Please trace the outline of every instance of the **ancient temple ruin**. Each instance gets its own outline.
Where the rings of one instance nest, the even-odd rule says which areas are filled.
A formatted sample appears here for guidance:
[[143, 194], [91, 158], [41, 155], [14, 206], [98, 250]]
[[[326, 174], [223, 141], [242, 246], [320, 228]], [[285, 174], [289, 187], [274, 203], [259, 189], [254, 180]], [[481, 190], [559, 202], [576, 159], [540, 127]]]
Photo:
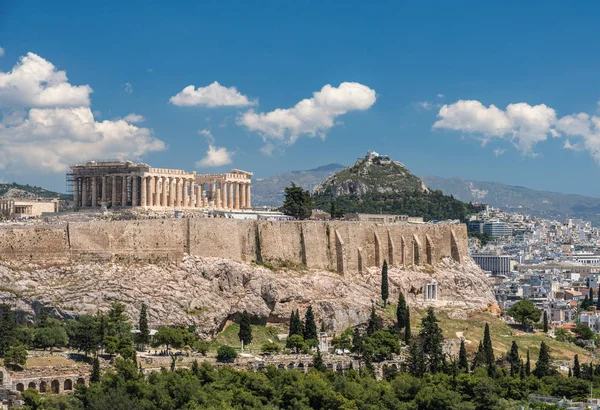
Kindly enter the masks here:
[[224, 174], [198, 174], [176, 169], [152, 168], [148, 164], [111, 160], [107, 161], [90, 161], [84, 164], [73, 165], [67, 176], [68, 187], [72, 189], [75, 208], [97, 208], [103, 205], [107, 207], [185, 208], [219, 209], [230, 210], [242, 210], [251, 208], [251, 179], [252, 173], [236, 169]]

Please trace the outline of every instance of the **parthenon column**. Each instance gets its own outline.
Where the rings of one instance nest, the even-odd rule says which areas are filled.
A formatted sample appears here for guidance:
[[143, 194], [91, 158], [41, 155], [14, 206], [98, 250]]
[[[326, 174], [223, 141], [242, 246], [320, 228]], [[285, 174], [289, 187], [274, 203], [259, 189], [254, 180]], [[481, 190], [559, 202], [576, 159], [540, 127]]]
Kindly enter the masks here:
[[149, 206], [153, 206], [154, 196], [154, 187], [153, 178], [154, 177], [151, 176], [147, 177], [147, 194], [146, 205]]
[[227, 190], [224, 182], [220, 182], [221, 196], [221, 207], [224, 209], [228, 208], [227, 207]]
[[97, 177], [93, 176], [95, 177], [92, 177], [92, 200], [91, 205], [92, 207], [96, 207], [97, 205]]
[[247, 209], [251, 209], [251, 185], [250, 183], [246, 185], [246, 207]]
[[75, 209], [79, 207], [79, 178], [76, 177], [74, 180], [73, 193], [73, 197]]
[[87, 179], [86, 177], [82, 177], [82, 187], [81, 192], [82, 190], [82, 195], [81, 206], [83, 207], [87, 207]]
[[220, 209], [221, 207], [221, 192], [220, 188], [216, 188], [215, 194], [216, 194], [215, 200], [214, 204], [215, 208]]
[[241, 187], [240, 183], [235, 183], [235, 209], [238, 210], [240, 209], [240, 199]]
[[182, 205], [184, 208], [189, 206], [188, 201], [188, 194], [189, 184], [189, 180], [184, 180], [183, 185], [183, 203]]
[[177, 178], [174, 177], [170, 178], [169, 191], [168, 202], [167, 206], [172, 207], [175, 205], [176, 191], [176, 179]]
[[161, 190], [162, 196], [160, 204], [163, 208], [164, 207], [168, 206], [167, 198], [167, 186], [169, 183], [169, 178], [167, 177], [161, 177], [162, 182], [161, 186], [162, 192]]
[[102, 185], [101, 190], [101, 201], [102, 203], [106, 203], [107, 199], [107, 177], [102, 175], [101, 180]]
[[183, 198], [184, 192], [184, 179], [182, 178], [178, 178], [177, 185], [177, 195], [176, 199], [177, 203], [176, 207], [181, 207], [182, 205]]
[[112, 181], [111, 200], [111, 206], [114, 207], [117, 205], [117, 185], [116, 180], [117, 182], [117, 178], [114, 174], [112, 177]]
[[128, 178], [127, 176], [123, 176], [122, 179], [122, 189], [121, 202], [121, 206], [127, 206], [127, 182]]
[[245, 209], [246, 207], [246, 185], [245, 183], [240, 185], [240, 194], [241, 192], [240, 199], [240, 205], [241, 209]]
[[233, 209], [234, 203], [233, 187], [233, 183], [230, 182], [226, 185], [228, 185], [228, 204], [227, 208], [229, 209]]
[[201, 208], [202, 206], [202, 202], [201, 191], [202, 193], [201, 185], [196, 185], [195, 190], [196, 199], [195, 206], [197, 208]]
[[137, 176], [132, 176], [132, 196], [131, 194], [132, 200], [132, 206], [138, 206], [138, 181], [139, 177]]
[[144, 176], [141, 177], [140, 197], [140, 206], [146, 206], [146, 190], [147, 186], [146, 177]]
[[153, 176], [154, 190], [155, 195], [154, 200], [154, 206], [160, 206], [161, 204], [160, 192], [159, 185], [161, 178], [157, 176], [155, 176], [154, 178]]

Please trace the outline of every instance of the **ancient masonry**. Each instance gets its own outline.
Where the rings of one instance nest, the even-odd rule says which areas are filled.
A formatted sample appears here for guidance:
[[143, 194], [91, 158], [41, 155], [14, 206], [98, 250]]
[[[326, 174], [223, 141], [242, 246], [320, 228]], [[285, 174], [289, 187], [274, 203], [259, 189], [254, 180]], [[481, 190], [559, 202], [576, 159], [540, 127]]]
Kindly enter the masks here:
[[73, 222], [63, 225], [39, 225], [20, 227], [9, 226], [0, 228], [0, 259], [10, 261], [62, 264], [91, 261], [165, 261], [180, 262], [185, 253], [202, 257], [215, 257], [240, 261], [253, 261], [273, 263], [289, 262], [309, 268], [347, 273], [362, 273], [367, 267], [380, 266], [386, 259], [392, 266], [405, 266], [435, 264], [443, 258], [451, 258], [459, 262], [468, 256], [467, 235], [465, 224], [420, 224], [402, 223], [387, 225], [368, 222], [322, 221], [264, 221], [217, 218], [171, 218], [133, 221], [113, 221]]
[[77, 208], [96, 208], [102, 205], [114, 207], [191, 208], [243, 210], [251, 208], [251, 172], [234, 169], [230, 173], [220, 174], [200, 174], [174, 169], [153, 168], [146, 164], [111, 160], [109, 161], [90, 161], [85, 164], [73, 165], [67, 176], [68, 190], [73, 192], [74, 203]]

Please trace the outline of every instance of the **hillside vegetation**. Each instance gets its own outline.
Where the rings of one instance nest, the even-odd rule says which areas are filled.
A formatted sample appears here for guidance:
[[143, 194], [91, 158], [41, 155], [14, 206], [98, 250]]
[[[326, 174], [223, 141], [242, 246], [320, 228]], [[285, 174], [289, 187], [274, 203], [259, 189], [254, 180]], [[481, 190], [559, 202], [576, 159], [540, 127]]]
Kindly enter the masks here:
[[0, 183], [0, 197], [4, 198], [23, 199], [29, 199], [42, 198], [68, 200], [73, 198], [69, 195], [47, 190], [43, 188], [35, 186], [16, 184], [18, 183]]

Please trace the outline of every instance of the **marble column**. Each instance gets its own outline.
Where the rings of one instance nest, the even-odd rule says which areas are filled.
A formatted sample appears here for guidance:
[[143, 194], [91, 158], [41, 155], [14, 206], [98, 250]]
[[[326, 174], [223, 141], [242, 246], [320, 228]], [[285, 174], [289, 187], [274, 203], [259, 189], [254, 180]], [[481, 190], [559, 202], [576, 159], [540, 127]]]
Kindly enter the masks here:
[[113, 207], [114, 208], [117, 204], [117, 178], [114, 174], [112, 177], [111, 202], [111, 207]]
[[122, 176], [121, 179], [122, 183], [121, 190], [121, 198], [120, 205], [124, 207], [125, 206], [127, 205], [127, 176]]
[[146, 207], [146, 193], [147, 183], [146, 178], [147, 177], [144, 176], [140, 177], [141, 184], [140, 189], [140, 206]]
[[226, 201], [227, 203], [226, 195], [227, 191], [226, 190], [225, 184], [224, 182], [220, 182], [221, 200], [221, 208], [226, 209]]
[[102, 176], [101, 179], [101, 185], [102, 183], [101, 192], [101, 201], [102, 203], [106, 203], [107, 199], [107, 178], [106, 176]]
[[195, 187], [196, 191], [196, 200], [195, 207], [197, 208], [201, 208], [202, 206], [202, 199], [201, 194], [202, 192], [201, 185], [198, 185]]
[[93, 176], [95, 177], [92, 177], [92, 200], [91, 205], [92, 207], [96, 207], [97, 205], [97, 177]]
[[241, 187], [240, 183], [235, 183], [235, 202], [234, 209], [239, 210], [240, 208], [240, 195]]
[[183, 192], [184, 182], [183, 178], [178, 178], [177, 182], [176, 193], [177, 191], [176, 202], [176, 206], [181, 208], [182, 204]]
[[215, 208], [220, 209], [221, 207], [221, 192], [220, 188], [216, 188], [216, 195], [214, 203], [215, 204]]
[[169, 178], [167, 177], [162, 177], [162, 193], [161, 206], [164, 207], [168, 206], [167, 198], [167, 186], [169, 183]]
[[168, 206], [172, 207], [176, 205], [175, 204], [177, 193], [177, 178], [173, 177], [175, 178], [171, 178], [170, 184], [169, 195], [169, 201]]
[[234, 184], [230, 182], [230, 183], [226, 184], [228, 185], [228, 209], [233, 209], [234, 207], [234, 201], [233, 186]]
[[188, 203], [188, 194], [189, 184], [189, 180], [184, 180], [183, 185], [183, 193], [182, 206], [185, 208], [189, 206]]
[[150, 176], [148, 177], [147, 178], [147, 194], [146, 205], [149, 206], [153, 206], [154, 196], [154, 185], [153, 178], [155, 177]]
[[82, 186], [81, 190], [82, 192], [81, 196], [82, 196], [81, 202], [81, 206], [83, 207], [87, 207], [88, 206], [87, 203], [88, 203], [87, 198], [87, 179], [86, 177], [82, 177]]
[[159, 206], [161, 205], [160, 196], [160, 182], [161, 178], [157, 176], [155, 176], [154, 178], [153, 176], [154, 190], [154, 195], [155, 193], [154, 202], [154, 206]]
[[240, 185], [240, 190], [239, 188], [240, 194], [240, 207], [241, 209], [245, 209], [246, 207], [246, 185], [247, 184], [243, 183], [241, 184]]
[[78, 208], [79, 206], [79, 178], [75, 178], [74, 180], [73, 191], [73, 199], [75, 208]]
[[252, 205], [251, 204], [251, 185], [249, 182], [246, 186], [246, 207], [247, 209], [251, 209]]
[[139, 177], [137, 176], [132, 176], [132, 186], [131, 188], [132, 192], [131, 196], [132, 200], [132, 206], [138, 206], [138, 183]]

